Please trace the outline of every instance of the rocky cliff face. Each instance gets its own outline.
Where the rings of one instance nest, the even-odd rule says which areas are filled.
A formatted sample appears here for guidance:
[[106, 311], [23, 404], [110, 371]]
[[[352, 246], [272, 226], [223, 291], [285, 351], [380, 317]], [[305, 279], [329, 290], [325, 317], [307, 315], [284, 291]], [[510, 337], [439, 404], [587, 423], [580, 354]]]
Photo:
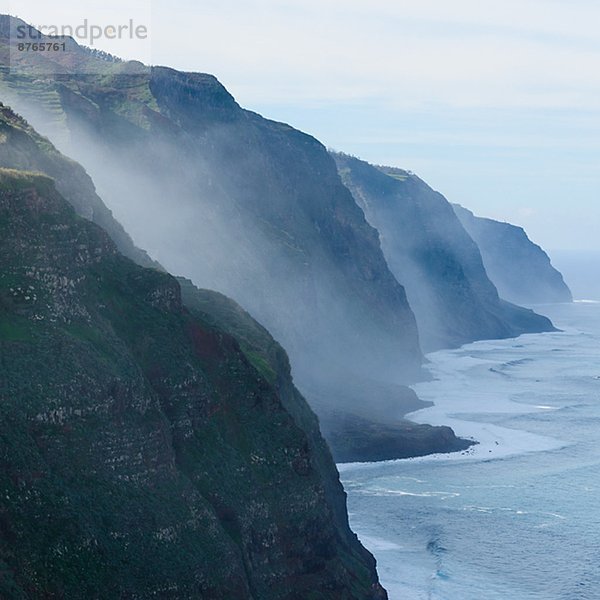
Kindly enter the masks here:
[[506, 223], [475, 216], [472, 212], [458, 205], [453, 205], [454, 211], [464, 227], [479, 247], [487, 273], [496, 286], [501, 297], [511, 302], [527, 305], [558, 302], [571, 302], [573, 298], [570, 290], [564, 281], [562, 274], [554, 268], [548, 256], [541, 247], [532, 242], [522, 228]]
[[[302, 424], [305, 431], [314, 432], [309, 438], [322, 444], [316, 448], [318, 456], [329, 455], [319, 434], [319, 429], [326, 435], [330, 449], [336, 462], [362, 462], [379, 461], [464, 450], [472, 445], [471, 441], [457, 438], [451, 428], [416, 424], [401, 418], [408, 412], [426, 406], [412, 390], [404, 386], [352, 379], [342, 390], [336, 382], [322, 382], [308, 390], [311, 395], [312, 403], [324, 409], [326, 403], [320, 396], [325, 394], [329, 403], [333, 400], [342, 407], [351, 403], [355, 408], [350, 415], [344, 409], [324, 411], [319, 423], [306, 404], [294, 400], [299, 393], [292, 383], [290, 365], [286, 354], [278, 343], [236, 303], [216, 292], [196, 289], [189, 280], [181, 279], [184, 303], [196, 314], [235, 336], [249, 360], [268, 380], [275, 383], [286, 407]], [[341, 394], [354, 394], [349, 402], [343, 398]], [[338, 483], [329, 478], [334, 488]], [[370, 403], [360, 402], [369, 397]], [[299, 405], [305, 407], [302, 411], [297, 410]], [[340, 506], [340, 516], [345, 513]], [[329, 480], [325, 472], [324, 479]]]
[[[56, 64], [45, 64], [42, 56], [36, 64], [20, 64], [19, 76], [4, 71], [2, 91], [36, 128], [47, 134], [88, 169], [104, 200], [136, 242], [170, 271], [184, 275], [201, 287], [214, 289], [234, 298], [269, 329], [290, 354], [297, 383], [302, 390], [319, 389], [317, 407], [323, 417], [330, 417], [333, 409], [352, 412], [356, 407], [349, 376], [364, 388], [367, 381], [382, 380], [393, 386], [419, 378], [422, 359], [415, 319], [402, 288], [388, 268], [376, 234], [340, 180], [333, 159], [315, 138], [242, 109], [213, 76], [146, 67], [137, 63], [116, 63], [99, 60], [75, 45], [55, 59], [68, 74], [54, 76]], [[414, 399], [404, 406], [405, 392], [385, 400], [396, 404], [399, 413], [413, 407]], [[325, 382], [350, 387], [334, 397], [323, 388]], [[369, 395], [357, 399], [360, 407], [368, 403]]]
[[[0, 533], [0, 596], [7, 598], [295, 598], [384, 598], [371, 558], [347, 527], [344, 494], [312, 414], [291, 382], [286, 356], [268, 334], [230, 301], [186, 284], [184, 294], [175, 278], [156, 270], [141, 268], [120, 254], [110, 238], [97, 226], [78, 217], [47, 177], [3, 169], [0, 173]], [[225, 314], [228, 332], [218, 325]]]
[[[306, 391], [310, 394], [311, 402], [322, 414], [321, 428], [329, 438], [336, 460], [347, 461], [385, 459], [403, 456], [413, 448], [415, 454], [453, 450], [462, 443], [455, 438], [449, 439], [440, 428], [418, 426], [401, 420], [401, 416], [424, 405], [411, 390], [401, 385], [376, 380], [376, 373], [370, 379], [345, 373], [342, 386], [339, 376], [330, 369], [303, 379]], [[106, 226], [121, 251], [141, 264], [154, 264], [145, 253], [138, 250], [96, 194], [90, 179], [80, 166], [66, 158], [45, 138], [36, 133], [24, 120], [7, 107], [1, 109], [0, 120], [3, 136], [0, 145], [0, 166], [35, 169], [56, 176], [62, 191], [78, 213]], [[360, 436], [361, 444], [351, 442], [352, 436], [356, 434], [358, 420], [365, 426]], [[307, 320], [311, 319], [310, 311], [304, 306], [304, 314]], [[231, 326], [223, 317], [220, 326], [227, 328]], [[398, 455], [390, 454], [391, 448], [399, 448]], [[352, 417], [347, 419], [348, 407], [352, 406]], [[234, 312], [229, 311], [228, 316], [233, 318]], [[206, 255], [201, 260], [209, 260]], [[365, 398], [372, 400], [366, 404]], [[146, 184], [139, 180], [142, 187]]]
[[80, 215], [96, 223], [108, 232], [122, 253], [146, 267], [154, 264], [146, 253], [135, 247], [130, 237], [119, 223], [97, 194], [92, 180], [80, 165], [61, 154], [49, 140], [40, 135], [20, 116], [15, 113], [11, 108], [0, 103], [0, 165], [5, 168], [23, 169], [47, 174], [54, 179], [61, 194], [67, 199]]
[[376, 167], [347, 155], [335, 154], [335, 158], [342, 178], [363, 210], [369, 222], [379, 231], [382, 247], [390, 268], [398, 280], [405, 286], [410, 304], [416, 315], [423, 344], [427, 350], [456, 346], [480, 339], [513, 337], [522, 333], [553, 330], [549, 320], [525, 309], [502, 302], [493, 284], [487, 276], [478, 247], [464, 229], [447, 200], [414, 175], [403, 170], [384, 167]]

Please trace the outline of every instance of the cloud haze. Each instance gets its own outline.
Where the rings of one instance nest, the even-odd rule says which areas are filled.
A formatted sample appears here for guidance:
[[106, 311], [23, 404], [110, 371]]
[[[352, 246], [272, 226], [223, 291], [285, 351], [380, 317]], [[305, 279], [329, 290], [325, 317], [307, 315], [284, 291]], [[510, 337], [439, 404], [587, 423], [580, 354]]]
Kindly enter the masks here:
[[[393, 163], [416, 171], [455, 202], [463, 203], [481, 214], [519, 221], [544, 245], [551, 248], [600, 248], [593, 224], [600, 222], [599, 190], [600, 71], [599, 4], [585, 0], [566, 3], [553, 0], [510, 0], [502, 2], [462, 0], [450, 3], [439, 0], [405, 1], [371, 0], [293, 0], [282, 3], [269, 0], [156, 1], [143, 5], [152, 7], [151, 62], [215, 73], [243, 105], [312, 133], [331, 146], [360, 155], [367, 160]], [[33, 21], [57, 9], [35, 0], [11, 11]], [[122, 16], [141, 10], [139, 2], [123, 1], [118, 10]], [[60, 2], [64, 10], [82, 11], [74, 1]]]

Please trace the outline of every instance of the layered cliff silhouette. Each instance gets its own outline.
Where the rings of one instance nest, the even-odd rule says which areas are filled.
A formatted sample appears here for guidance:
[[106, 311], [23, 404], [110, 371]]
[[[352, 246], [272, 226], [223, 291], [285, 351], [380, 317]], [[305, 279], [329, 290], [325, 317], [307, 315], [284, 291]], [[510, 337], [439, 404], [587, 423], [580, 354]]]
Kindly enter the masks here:
[[524, 333], [552, 331], [553, 327], [549, 319], [501, 299], [495, 286], [488, 277], [478, 246], [462, 225], [449, 202], [415, 175], [397, 168], [377, 167], [345, 154], [334, 154], [342, 178], [365, 213], [368, 220], [379, 232], [383, 251], [393, 273], [405, 286], [410, 304], [415, 312], [422, 341], [426, 350], [454, 347], [477, 340], [514, 337]]
[[[169, 271], [187, 277], [201, 287], [213, 289], [235, 299], [271, 332], [290, 354], [295, 379], [321, 417], [326, 434], [337, 427], [339, 414], [395, 422], [410, 410], [424, 406], [405, 385], [422, 377], [422, 355], [415, 319], [404, 290], [388, 268], [376, 233], [340, 179], [334, 162], [321, 143], [287, 125], [270, 121], [243, 109], [212, 75], [183, 73], [163, 67], [149, 68], [139, 63], [106, 61], [69, 41], [68, 51], [52, 59], [61, 62], [60, 68], [45, 56], [2, 73], [2, 90], [8, 100], [40, 131], [50, 137], [60, 149], [80, 162], [91, 175], [101, 197], [136, 243]], [[5, 21], [0, 33], [10, 30], [11, 22]]]
[[502, 298], [512, 302], [527, 305], [560, 302], [571, 302], [573, 297], [561, 274], [552, 264], [550, 258], [542, 248], [530, 240], [523, 228], [507, 223], [479, 217], [463, 207], [455, 204], [453, 208], [464, 227], [479, 247], [486, 270]]
[[[373, 446], [352, 457], [393, 457], [392, 447], [402, 456], [414, 445], [415, 453], [457, 448], [461, 443], [439, 429], [429, 429], [423, 438], [402, 416], [425, 405], [405, 386], [423, 377], [421, 345], [427, 350], [459, 345], [469, 341], [553, 329], [549, 320], [501, 300], [485, 273], [479, 251], [446, 202], [423, 183], [392, 170], [377, 173], [401, 195], [412, 189], [397, 207], [414, 212], [412, 225], [391, 235], [361, 201], [358, 191], [344, 185], [332, 158], [317, 139], [243, 109], [213, 76], [114, 60], [92, 53], [67, 39], [67, 52], [23, 60], [2, 72], [2, 94], [40, 130], [85, 167], [116, 219], [106, 210], [102, 222], [123, 252], [144, 266], [155, 264], [141, 248], [168, 270], [234, 298], [266, 327], [290, 354], [295, 380], [321, 417], [321, 425], [338, 458], [350, 456], [344, 447], [359, 429], [372, 432]], [[5, 17], [0, 23], [0, 48], [5, 52], [10, 29], [18, 23]], [[81, 215], [95, 202], [89, 189], [82, 207], [80, 195], [74, 194]], [[410, 427], [420, 443], [407, 442]], [[122, 222], [136, 245], [119, 231]], [[389, 434], [395, 430], [398, 439], [389, 445]], [[386, 245], [396, 235], [396, 251]]]

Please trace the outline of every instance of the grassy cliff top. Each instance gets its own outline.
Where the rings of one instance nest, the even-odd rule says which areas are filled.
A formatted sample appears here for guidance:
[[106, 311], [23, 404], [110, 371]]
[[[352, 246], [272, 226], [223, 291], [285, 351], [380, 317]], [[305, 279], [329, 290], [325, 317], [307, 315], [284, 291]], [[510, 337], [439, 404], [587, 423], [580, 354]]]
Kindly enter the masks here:
[[22, 186], [31, 185], [36, 186], [41, 184], [46, 185], [53, 181], [51, 178], [39, 172], [5, 168], [0, 167], [0, 185], [11, 187], [14, 186]]

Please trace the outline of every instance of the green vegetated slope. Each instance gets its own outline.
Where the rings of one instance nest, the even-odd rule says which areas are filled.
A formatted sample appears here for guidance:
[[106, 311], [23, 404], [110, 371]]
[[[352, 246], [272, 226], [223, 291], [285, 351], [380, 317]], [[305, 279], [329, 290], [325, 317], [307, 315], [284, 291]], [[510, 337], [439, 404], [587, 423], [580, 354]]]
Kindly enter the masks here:
[[[385, 597], [376, 580], [374, 561], [349, 530], [345, 515], [345, 499], [333, 464], [317, 431], [313, 415], [290, 382], [283, 353], [267, 368], [274, 341], [246, 316], [237, 331], [225, 332], [210, 314], [232, 310], [227, 302], [213, 298], [210, 312], [184, 308], [179, 282], [166, 273], [138, 266], [122, 255], [101, 228], [77, 216], [46, 176], [3, 169], [0, 175], [0, 596], [7, 598], [355, 598]], [[190, 305], [197, 292], [189, 286], [186, 292]]]
[[478, 246], [468, 234], [446, 199], [413, 174], [395, 168], [374, 166], [348, 155], [334, 154], [341, 176], [372, 225], [379, 230], [384, 253], [392, 271], [405, 286], [410, 304], [415, 312], [424, 347], [429, 350], [458, 346], [475, 340], [513, 337], [525, 333], [552, 331], [553, 327], [548, 319], [531, 311], [508, 303], [501, 299], [484, 266]]
[[[416, 424], [402, 418], [407, 411], [420, 409], [425, 405], [410, 388], [373, 381], [366, 382], [350, 378], [350, 385], [341, 390], [335, 382], [308, 388], [312, 401], [317, 404], [321, 401], [320, 394], [327, 394], [329, 402], [337, 399], [341, 408], [349, 404], [340, 394], [352, 394], [351, 404], [356, 407], [351, 415], [342, 408], [327, 413], [319, 422], [305, 403], [295, 401], [300, 392], [292, 385], [289, 360], [285, 352], [266, 330], [236, 303], [216, 292], [196, 289], [188, 280], [180, 279], [184, 303], [193, 312], [235, 336], [248, 359], [269, 380], [275, 382], [285, 406], [303, 426], [304, 430], [314, 432], [310, 439], [318, 441], [318, 456], [328, 455], [324, 441], [318, 433], [320, 429], [326, 435], [329, 447], [336, 462], [377, 461], [459, 451], [469, 448], [473, 442], [456, 437], [451, 428]], [[363, 398], [369, 398], [372, 402], [359, 406]], [[337, 486], [337, 481], [329, 481], [333, 486]]]

